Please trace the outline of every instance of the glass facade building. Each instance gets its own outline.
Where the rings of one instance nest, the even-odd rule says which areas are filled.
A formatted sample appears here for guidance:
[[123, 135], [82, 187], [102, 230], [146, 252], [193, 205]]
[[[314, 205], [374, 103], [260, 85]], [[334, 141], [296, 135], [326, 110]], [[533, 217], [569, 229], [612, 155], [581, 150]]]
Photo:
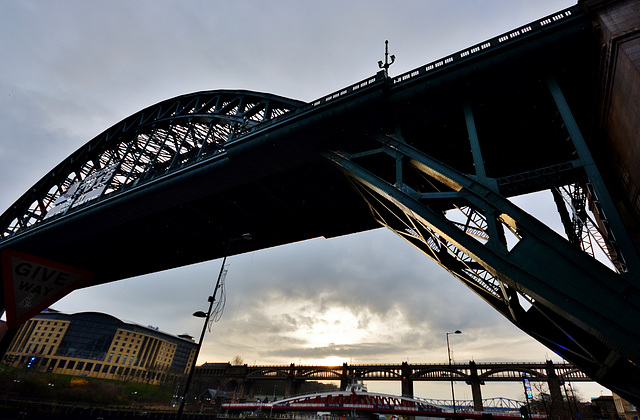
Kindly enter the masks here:
[[108, 314], [92, 312], [65, 314], [50, 310], [36, 315], [21, 327], [4, 357], [4, 362], [12, 366], [64, 374], [154, 383], [159, 383], [168, 376], [183, 375], [189, 372], [197, 346], [191, 337], [173, 335], [162, 332], [155, 328], [124, 322]]

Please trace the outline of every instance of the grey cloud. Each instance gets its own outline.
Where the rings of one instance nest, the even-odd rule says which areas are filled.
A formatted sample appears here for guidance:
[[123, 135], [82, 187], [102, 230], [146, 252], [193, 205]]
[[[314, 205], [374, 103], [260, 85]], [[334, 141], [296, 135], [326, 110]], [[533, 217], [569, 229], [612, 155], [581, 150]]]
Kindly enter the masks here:
[[342, 344], [329, 343], [327, 346], [319, 347], [306, 348], [296, 347], [287, 347], [275, 350], [260, 351], [260, 355], [267, 357], [282, 357], [294, 360], [299, 357], [310, 359], [320, 359], [328, 357], [339, 357], [347, 359], [354, 357], [362, 358], [363, 357], [373, 357], [388, 356], [397, 352], [397, 347], [390, 343], [382, 342], [376, 343]]

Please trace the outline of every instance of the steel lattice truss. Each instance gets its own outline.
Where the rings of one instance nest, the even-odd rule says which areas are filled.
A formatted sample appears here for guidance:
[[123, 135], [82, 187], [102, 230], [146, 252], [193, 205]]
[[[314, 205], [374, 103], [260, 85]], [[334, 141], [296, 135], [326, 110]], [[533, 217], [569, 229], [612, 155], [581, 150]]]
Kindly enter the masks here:
[[223, 154], [227, 143], [258, 126], [300, 107], [305, 103], [273, 95], [242, 91], [217, 90], [189, 94], [158, 103], [131, 116], [103, 132], [61, 163], [16, 202], [0, 219], [0, 241], [51, 218], [59, 216], [92, 202], [113, 196], [126, 190], [147, 183], [174, 170]]
[[[505, 180], [488, 179], [482, 171], [482, 158], [479, 153], [473, 158], [478, 174], [465, 174], [407, 143], [399, 132], [374, 138], [377, 143], [359, 151], [336, 150], [325, 153], [347, 176], [367, 203], [376, 220], [418, 248], [460, 280], [512, 322], [551, 349], [582, 368], [592, 378], [606, 384], [612, 389], [637, 395], [636, 377], [640, 341], [635, 324], [640, 317], [640, 302], [626, 292], [635, 288], [635, 280], [615, 235], [606, 216], [614, 213], [610, 204], [602, 204], [593, 185], [599, 182], [599, 175], [593, 171], [578, 131], [569, 129], [581, 158], [564, 166], [584, 169], [584, 175], [554, 188], [557, 206], [569, 239], [564, 238], [515, 205], [499, 192], [498, 186]], [[386, 156], [386, 162], [394, 162], [395, 171], [380, 172], [381, 165], [370, 164], [374, 156]], [[597, 259], [592, 243], [599, 244], [600, 255], [609, 260], [609, 267]], [[558, 171], [543, 169], [534, 174], [539, 178], [547, 171], [551, 180]], [[562, 111], [562, 99], [556, 90], [558, 105]], [[573, 124], [567, 111], [565, 123]], [[524, 174], [519, 178], [528, 179], [531, 174]], [[627, 252], [635, 264], [633, 252]], [[551, 91], [558, 86], [550, 82]]]

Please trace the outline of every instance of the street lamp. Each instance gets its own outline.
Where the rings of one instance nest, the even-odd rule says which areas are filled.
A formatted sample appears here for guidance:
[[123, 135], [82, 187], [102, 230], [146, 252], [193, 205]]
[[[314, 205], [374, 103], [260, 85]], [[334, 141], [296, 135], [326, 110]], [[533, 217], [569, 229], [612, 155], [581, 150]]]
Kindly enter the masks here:
[[202, 345], [208, 323], [210, 319], [217, 292], [220, 286], [221, 279], [223, 275], [226, 261], [229, 249], [230, 243], [237, 240], [253, 240], [251, 233], [246, 233], [241, 236], [242, 237], [230, 239], [227, 242], [225, 251], [222, 263], [212, 295], [208, 297], [209, 305], [208, 312], [198, 311], [193, 314], [193, 316], [205, 319], [194, 357], [192, 363], [185, 386], [177, 415], [177, 420], [181, 420], [188, 391], [196, 366], [197, 359]]
[[455, 418], [456, 416], [456, 407], [454, 389], [453, 377], [451, 361], [451, 353], [449, 341], [449, 335], [452, 334], [459, 334], [463, 333], [459, 330], [457, 330], [453, 332], [447, 332], [446, 335], [447, 347], [448, 355], [449, 373], [450, 377], [451, 389], [453, 409], [453, 414]]

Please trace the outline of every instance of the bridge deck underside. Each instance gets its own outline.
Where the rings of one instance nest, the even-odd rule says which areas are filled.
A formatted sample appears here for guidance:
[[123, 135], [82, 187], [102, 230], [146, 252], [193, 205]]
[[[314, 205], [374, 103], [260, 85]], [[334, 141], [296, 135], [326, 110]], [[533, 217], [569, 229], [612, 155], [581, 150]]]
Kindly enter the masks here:
[[[254, 237], [252, 242], [232, 244], [231, 253], [260, 249], [321, 236], [329, 237], [349, 234], [378, 227], [366, 205], [345, 178], [320, 153], [328, 149], [361, 150], [372, 142], [372, 136], [400, 131], [408, 143], [465, 173], [474, 173], [462, 106], [468, 102], [473, 106], [488, 176], [502, 179], [501, 192], [509, 196], [540, 190], [559, 179], [568, 180], [581, 176], [570, 168], [543, 176], [530, 175], [524, 179], [515, 175], [555, 165], [570, 160], [571, 149], [556, 113], [549, 105], [551, 98], [542, 79], [549, 71], [558, 75], [579, 119], [586, 124], [593, 92], [582, 89], [591, 84], [595, 69], [589, 61], [588, 23], [580, 23], [489, 55], [399, 87], [386, 87], [388, 80], [379, 82], [369, 89], [344, 101], [291, 113], [227, 146], [227, 152], [161, 176], [61, 219], [56, 223], [44, 223], [3, 242], [2, 247], [8, 247], [92, 271], [95, 275], [92, 285], [223, 256], [227, 239], [250, 231]], [[392, 175], [393, 163], [372, 155], [370, 160], [379, 173]]]

